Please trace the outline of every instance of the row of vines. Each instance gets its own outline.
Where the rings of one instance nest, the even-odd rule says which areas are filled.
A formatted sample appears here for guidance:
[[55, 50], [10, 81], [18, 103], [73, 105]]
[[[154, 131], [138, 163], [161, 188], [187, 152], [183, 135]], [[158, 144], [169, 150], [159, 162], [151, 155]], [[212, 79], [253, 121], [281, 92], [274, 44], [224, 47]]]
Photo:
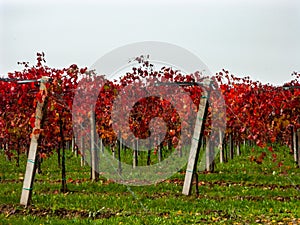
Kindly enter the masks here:
[[[92, 99], [78, 97], [82, 87], [78, 87], [79, 82], [85, 81], [85, 89], [98, 93], [96, 105], [91, 111], [95, 111], [96, 123], [96, 131], [105, 146], [115, 146], [118, 136], [112, 125], [112, 110], [114, 102], [120, 93], [126, 89], [127, 96], [133, 95], [144, 96], [144, 93], [137, 93], [133, 85], [145, 86], [152, 82], [192, 82], [204, 80], [205, 76], [198, 72], [191, 74], [183, 74], [179, 71], [175, 71], [171, 68], [162, 68], [157, 70], [146, 60], [141, 57], [136, 58], [140, 65], [131, 69], [132, 71], [113, 81], [108, 80], [103, 76], [98, 76], [85, 68], [80, 68], [74, 64], [66, 68], [60, 69], [50, 68], [45, 65], [44, 53], [37, 53], [37, 65], [31, 66], [27, 63], [20, 63], [25, 68], [20, 72], [9, 73], [5, 78], [0, 78], [0, 144], [8, 159], [18, 158], [19, 155], [28, 152], [32, 130], [36, 118], [35, 109], [37, 102], [41, 100], [43, 96], [47, 95], [42, 124], [42, 128], [34, 131], [41, 135], [39, 146], [39, 156], [44, 157], [49, 157], [61, 148], [62, 138], [69, 143], [74, 137], [72, 118], [72, 110], [75, 93], [77, 93], [77, 103], [82, 105], [80, 114], [82, 114], [81, 123], [88, 123], [91, 110]], [[275, 86], [254, 81], [249, 77], [239, 78], [231, 75], [228, 71], [224, 70], [215, 74], [212, 80], [218, 85], [224, 98], [226, 106], [226, 129], [223, 135], [224, 139], [238, 144], [247, 141], [264, 148], [271, 143], [278, 143], [290, 146], [293, 152], [293, 141], [292, 134], [300, 128], [300, 74], [296, 72], [292, 74], [290, 82], [279, 86]], [[180, 135], [192, 138], [192, 133], [185, 133], [181, 128], [185, 126], [190, 128], [195, 123], [191, 113], [191, 120], [181, 121], [180, 116], [170, 102], [158, 97], [141, 98], [131, 111], [129, 122], [131, 131], [140, 139], [146, 139], [149, 135], [149, 125], [152, 119], [158, 117], [162, 119], [167, 125], [166, 135], [161, 145], [170, 147], [179, 145]], [[197, 110], [201, 97], [202, 90], [200, 86], [191, 85], [182, 88], [190, 97], [194, 105], [190, 110]], [[46, 83], [47, 91], [39, 91], [39, 79], [46, 76], [50, 81]], [[209, 137], [210, 131], [211, 111], [210, 109], [204, 135]], [[218, 108], [218, 102], [214, 102], [212, 94], [211, 108]], [[160, 123], [156, 123], [158, 131]], [[153, 149], [155, 155], [158, 149]], [[98, 84], [102, 84], [100, 89]], [[126, 134], [122, 137], [126, 139]]]

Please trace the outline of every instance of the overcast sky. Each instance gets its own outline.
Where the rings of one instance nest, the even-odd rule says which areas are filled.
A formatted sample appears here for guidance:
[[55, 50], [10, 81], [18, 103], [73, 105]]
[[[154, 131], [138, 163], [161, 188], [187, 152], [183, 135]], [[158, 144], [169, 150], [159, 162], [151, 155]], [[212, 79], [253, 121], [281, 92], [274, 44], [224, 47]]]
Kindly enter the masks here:
[[135, 42], [150, 40], [167, 42], [178, 45], [196, 54], [210, 69], [214, 73], [219, 71], [223, 68], [238, 76], [249, 76], [264, 83], [279, 85], [291, 79], [290, 74], [294, 71], [300, 71], [300, 0], [249, 0], [223, 1], [210, 0], [204, 1], [180, 0], [160, 1], [156, 0], [124, 1], [109, 0], [72, 1], [64, 0], [40, 1], [0, 0], [0, 75], [5, 76], [7, 72], [22, 69], [17, 65], [17, 61], [28, 61], [34, 64], [36, 52], [44, 51], [46, 55], [47, 65], [58, 68], [66, 67], [74, 63], [80, 66], [90, 66], [100, 57], [106, 53], [118, 47]]

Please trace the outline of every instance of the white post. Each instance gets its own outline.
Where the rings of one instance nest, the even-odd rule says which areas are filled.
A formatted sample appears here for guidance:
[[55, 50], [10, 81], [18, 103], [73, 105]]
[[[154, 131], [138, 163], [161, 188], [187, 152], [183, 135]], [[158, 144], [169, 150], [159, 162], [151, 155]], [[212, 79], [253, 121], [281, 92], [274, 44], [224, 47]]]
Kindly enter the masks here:
[[208, 99], [209, 97], [207, 91], [203, 90], [203, 94], [201, 98], [196, 120], [193, 136], [187, 167], [184, 183], [183, 189], [182, 193], [185, 195], [190, 195], [191, 191], [193, 175], [196, 171], [197, 164], [201, 142], [202, 135], [205, 127], [205, 120], [207, 115], [208, 107]]
[[223, 135], [221, 130], [219, 130], [219, 145], [218, 147], [220, 151], [219, 150], [220, 158], [220, 163], [224, 163], [224, 156], [223, 141]]
[[96, 131], [95, 114], [94, 109], [95, 108], [91, 107], [91, 114], [90, 118], [91, 128], [91, 155], [90, 153], [91, 161], [92, 179], [93, 181], [97, 181], [99, 177], [99, 173], [98, 172], [99, 168], [98, 163], [98, 151], [97, 144], [96, 139], [97, 141], [96, 135]]
[[47, 96], [47, 92], [45, 84], [48, 80], [48, 78], [43, 76], [40, 82], [40, 93], [42, 94], [42, 98], [41, 101], [37, 101], [37, 105], [35, 115], [35, 125], [32, 132], [31, 137], [30, 147], [27, 161], [26, 170], [23, 185], [20, 202], [21, 206], [22, 205], [28, 206], [30, 204], [32, 193], [34, 179], [35, 173], [37, 149], [38, 145], [38, 140], [40, 135], [41, 123], [43, 115], [43, 110], [45, 101]]

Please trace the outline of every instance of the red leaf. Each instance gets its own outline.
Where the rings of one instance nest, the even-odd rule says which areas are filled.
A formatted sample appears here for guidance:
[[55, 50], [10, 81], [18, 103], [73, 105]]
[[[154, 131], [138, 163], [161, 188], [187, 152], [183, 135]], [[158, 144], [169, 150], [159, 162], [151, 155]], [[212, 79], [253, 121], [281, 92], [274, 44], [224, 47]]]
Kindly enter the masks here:
[[31, 117], [29, 122], [31, 127], [34, 128], [35, 126], [35, 118], [33, 117]]
[[45, 153], [40, 153], [40, 157], [44, 159], [48, 157], [47, 156]]
[[39, 91], [36, 95], [36, 99], [41, 103], [43, 101], [42, 96], [43, 98], [42, 91]]

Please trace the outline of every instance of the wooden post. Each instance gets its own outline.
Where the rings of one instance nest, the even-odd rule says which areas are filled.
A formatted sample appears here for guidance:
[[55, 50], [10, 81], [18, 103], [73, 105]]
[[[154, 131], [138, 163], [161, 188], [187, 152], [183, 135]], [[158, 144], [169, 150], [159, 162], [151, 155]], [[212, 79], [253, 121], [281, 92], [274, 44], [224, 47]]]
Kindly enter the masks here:
[[240, 156], [241, 155], [240, 144], [241, 143], [237, 142], [236, 146], [236, 150], [237, 154], [236, 152], [237, 156]]
[[117, 147], [113, 146], [111, 147], [112, 149], [112, 154], [113, 158], [116, 158], [116, 153], [115, 148]]
[[206, 149], [205, 147], [206, 155], [206, 167], [205, 167], [207, 172], [213, 172], [214, 170], [214, 154], [215, 154], [213, 146], [211, 144], [211, 140], [210, 142], [209, 137], [207, 137], [206, 140]]
[[81, 166], [84, 166], [85, 164], [85, 153], [84, 146], [85, 148], [84, 141], [84, 137], [81, 132], [80, 142], [80, 146], [81, 158]]
[[9, 151], [9, 146], [7, 142], [5, 145], [5, 152], [4, 150], [5, 154], [6, 161], [11, 161], [11, 156], [7, 156], [9, 155], [7, 154]]
[[91, 177], [93, 181], [97, 181], [99, 179], [99, 175], [98, 170], [99, 170], [98, 161], [98, 155], [97, 153], [98, 151], [96, 139], [96, 132], [95, 115], [94, 109], [95, 108], [91, 107], [91, 114], [90, 118], [91, 128], [91, 155], [90, 153], [91, 159]]
[[295, 128], [296, 127], [291, 127], [292, 139], [292, 147], [294, 159], [295, 162], [298, 162], [298, 158], [297, 145], [298, 140], [297, 139], [297, 132]]
[[208, 108], [208, 102], [209, 94], [207, 91], [203, 90], [203, 94], [201, 98], [199, 108], [197, 114], [194, 130], [191, 146], [188, 162], [187, 167], [184, 184], [182, 193], [185, 195], [190, 195], [191, 191], [192, 184], [193, 174], [196, 173], [197, 163], [199, 155], [200, 145], [201, 147], [201, 141], [205, 127], [205, 120], [207, 116]]
[[40, 135], [41, 123], [43, 115], [43, 111], [47, 94], [46, 86], [45, 84], [48, 80], [48, 78], [43, 76], [40, 82], [40, 92], [42, 93], [42, 97], [41, 101], [37, 101], [37, 105], [35, 115], [35, 127], [34, 127], [32, 132], [30, 145], [25, 174], [22, 191], [21, 195], [20, 204], [23, 205], [27, 206], [30, 204], [32, 193], [33, 185], [36, 169], [36, 165], [35, 165], [37, 153], [38, 141]]
[[133, 147], [134, 145], [133, 150], [133, 168], [134, 168], [138, 166], [138, 146], [139, 148], [138, 144], [138, 140], [134, 141], [133, 142]]
[[219, 130], [219, 144], [218, 148], [219, 148], [220, 159], [220, 163], [224, 163], [224, 150], [223, 146], [224, 148], [223, 143], [223, 135], [221, 130]]
[[163, 144], [161, 143], [157, 143], [159, 144], [158, 149], [158, 162], [161, 162], [162, 160], [162, 154]]
[[121, 157], [122, 145], [123, 145], [122, 141], [122, 137], [121, 132], [119, 132], [119, 136], [118, 140], [119, 138], [118, 153], [118, 173], [121, 174], [122, 174], [122, 168]]
[[297, 156], [298, 160], [297, 158], [298, 166], [300, 169], [300, 129], [298, 129], [297, 132], [297, 139], [296, 137], [297, 146], [296, 153], [297, 151]]
[[104, 147], [102, 139], [100, 138], [99, 142], [100, 150], [101, 153], [104, 153], [104, 148], [106, 147]]
[[71, 140], [71, 150], [73, 154], [75, 150], [75, 144], [74, 135]]
[[78, 156], [78, 148], [76, 147], [77, 143], [77, 140], [75, 136], [73, 136], [72, 139], [72, 153], [73, 151], [76, 157]]

